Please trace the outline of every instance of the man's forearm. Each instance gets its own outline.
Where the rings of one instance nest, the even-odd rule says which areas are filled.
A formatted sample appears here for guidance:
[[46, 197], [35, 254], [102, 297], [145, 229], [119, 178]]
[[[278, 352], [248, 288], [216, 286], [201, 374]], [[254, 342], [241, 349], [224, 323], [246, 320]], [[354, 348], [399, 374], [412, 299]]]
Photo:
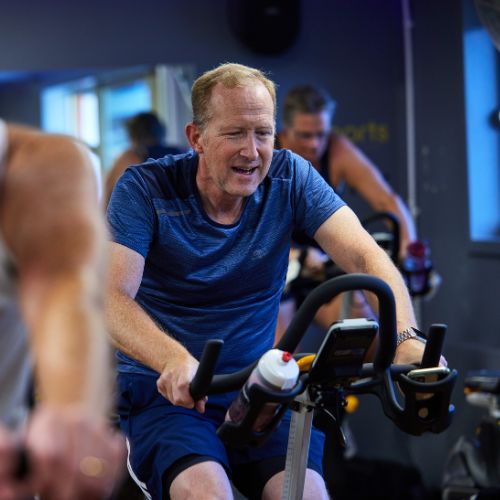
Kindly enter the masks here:
[[395, 295], [398, 330], [402, 330], [410, 326], [415, 326], [415, 319], [411, 302], [406, 286], [400, 274], [384, 250], [379, 247], [374, 240], [361, 226], [358, 219], [348, 207], [342, 207], [321, 226], [315, 236], [320, 244], [344, 271], [350, 273], [360, 272], [375, 276], [381, 279], [389, 285]]
[[30, 301], [24, 303], [35, 364], [37, 388], [44, 403], [59, 405], [74, 403], [81, 404], [105, 415], [111, 403], [111, 378], [109, 345], [105, 330], [102, 309], [102, 300], [96, 273], [88, 269], [84, 269], [31, 281], [28, 289], [24, 288], [24, 295], [29, 295]]
[[416, 326], [416, 322], [410, 297], [406, 286], [402, 277], [397, 269], [382, 249], [376, 249], [377, 251], [373, 253], [376, 257], [365, 261], [362, 272], [375, 276], [383, 280], [391, 289], [394, 295], [396, 308], [397, 327], [400, 332], [409, 326]]
[[118, 292], [108, 293], [106, 311], [108, 330], [115, 346], [131, 358], [135, 359], [156, 371], [160, 374], [168, 364], [190, 357], [189, 352], [177, 341], [164, 332], [148, 315], [135, 300], [125, 294]]

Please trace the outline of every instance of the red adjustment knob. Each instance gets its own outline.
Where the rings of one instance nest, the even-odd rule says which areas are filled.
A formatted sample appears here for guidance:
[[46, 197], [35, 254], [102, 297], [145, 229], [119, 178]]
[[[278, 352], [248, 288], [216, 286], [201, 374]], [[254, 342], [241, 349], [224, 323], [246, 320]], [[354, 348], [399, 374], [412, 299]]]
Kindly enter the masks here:
[[292, 358], [292, 354], [289, 352], [283, 352], [282, 357], [282, 361], [287, 362], [289, 362]]

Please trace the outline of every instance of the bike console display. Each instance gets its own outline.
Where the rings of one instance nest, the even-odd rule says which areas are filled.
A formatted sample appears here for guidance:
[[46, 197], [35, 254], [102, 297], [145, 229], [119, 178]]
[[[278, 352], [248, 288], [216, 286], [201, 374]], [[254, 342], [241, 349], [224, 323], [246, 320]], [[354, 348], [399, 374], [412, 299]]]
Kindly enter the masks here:
[[354, 378], [359, 377], [368, 350], [378, 331], [378, 325], [376, 321], [363, 318], [357, 319], [345, 319], [332, 324], [325, 337], [312, 364], [308, 380], [310, 384], [321, 384], [329, 386], [333, 386], [345, 383]]

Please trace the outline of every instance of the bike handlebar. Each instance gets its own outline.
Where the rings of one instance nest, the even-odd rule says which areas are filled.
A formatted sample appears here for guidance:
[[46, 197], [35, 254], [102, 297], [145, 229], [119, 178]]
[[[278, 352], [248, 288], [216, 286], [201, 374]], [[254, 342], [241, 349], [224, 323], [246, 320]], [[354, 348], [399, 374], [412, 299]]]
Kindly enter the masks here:
[[388, 368], [392, 362], [396, 347], [396, 322], [394, 297], [391, 289], [385, 282], [378, 278], [364, 274], [350, 274], [340, 276], [322, 283], [309, 294], [301, 305], [283, 336], [275, 347], [293, 353], [319, 308], [337, 295], [343, 292], [362, 289], [373, 292], [377, 297], [379, 304], [379, 342], [374, 361], [375, 370], [381, 372]]
[[[297, 311], [285, 333], [275, 348], [291, 352], [295, 350], [319, 308], [340, 293], [351, 290], [364, 289], [375, 293], [379, 301], [379, 341], [372, 368], [375, 373], [381, 373], [391, 366], [396, 346], [396, 323], [394, 297], [391, 290], [386, 283], [378, 278], [362, 274], [350, 274], [334, 278], [323, 283], [312, 291]], [[199, 399], [208, 394], [218, 394], [239, 389], [249, 376], [257, 361], [233, 374], [213, 375], [214, 369], [223, 344], [221, 339], [211, 339], [207, 343], [202, 354], [198, 370], [190, 385], [190, 392], [195, 400]], [[424, 352], [421, 367], [438, 366], [440, 358], [444, 339], [447, 327], [443, 324], [433, 324], [429, 330], [429, 335]]]
[[422, 368], [437, 366], [439, 365], [444, 339], [447, 329], [447, 325], [443, 324], [434, 324], [430, 326], [428, 338], [421, 363]]
[[192, 396], [195, 401], [200, 399], [209, 393], [211, 383], [217, 360], [224, 342], [220, 339], [212, 339], [207, 342], [201, 356], [198, 369], [190, 385], [190, 391]]
[[[392, 291], [387, 284], [378, 278], [362, 274], [349, 274], [329, 280], [321, 284], [310, 293], [297, 311], [292, 321], [275, 348], [293, 352], [299, 343], [319, 308], [340, 293], [351, 290], [364, 289], [372, 292], [377, 296], [379, 303], [379, 321], [380, 325], [378, 346], [374, 362], [376, 372], [382, 372], [390, 366], [393, 358], [396, 346], [396, 325], [394, 297]], [[234, 373], [212, 376], [223, 342], [217, 339], [208, 341], [203, 352], [198, 370], [193, 379], [190, 386], [190, 391], [195, 401], [206, 395], [221, 393], [239, 389], [243, 384], [250, 374], [256, 362]]]
[[[440, 432], [450, 424], [453, 409], [448, 400], [457, 376], [456, 370], [452, 370], [444, 379], [434, 383], [423, 383], [407, 378], [406, 373], [418, 367], [414, 365], [391, 365], [396, 350], [396, 322], [394, 296], [388, 285], [378, 278], [362, 274], [348, 274], [331, 279], [321, 284], [310, 293], [299, 308], [281, 340], [276, 344], [278, 349], [293, 352], [299, 343], [320, 306], [328, 302], [338, 294], [346, 291], [363, 289], [370, 291], [376, 295], [379, 302], [379, 340], [373, 364], [365, 364], [361, 367], [360, 380], [344, 387], [347, 391], [358, 392], [370, 392], [376, 394], [382, 402], [384, 411], [400, 428], [412, 434], [418, 435], [425, 431]], [[206, 345], [201, 358], [198, 370], [189, 387], [195, 401], [209, 394], [216, 394], [238, 390], [242, 387], [258, 360], [233, 374], [213, 375], [216, 362], [223, 344], [223, 340], [209, 340]], [[422, 367], [438, 366], [447, 325], [437, 324], [430, 327], [429, 336], [422, 360]], [[308, 373], [299, 377], [299, 383], [288, 395], [279, 397], [270, 393], [266, 397], [270, 402], [274, 397], [288, 404], [299, 393], [305, 390], [308, 383]], [[405, 406], [399, 404], [393, 379], [397, 379], [406, 399]], [[427, 399], [421, 400], [420, 394], [434, 394], [434, 399], [429, 411]], [[420, 417], [426, 411], [430, 416]], [[366, 380], [362, 377], [373, 377]]]

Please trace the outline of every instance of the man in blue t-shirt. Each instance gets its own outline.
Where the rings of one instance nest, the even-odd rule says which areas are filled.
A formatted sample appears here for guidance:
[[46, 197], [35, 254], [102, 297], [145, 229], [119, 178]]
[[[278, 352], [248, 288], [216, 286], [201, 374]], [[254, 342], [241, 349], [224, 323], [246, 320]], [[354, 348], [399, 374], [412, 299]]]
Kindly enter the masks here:
[[[224, 447], [215, 433], [234, 394], [212, 396], [195, 402], [188, 391], [206, 340], [219, 337], [225, 341], [217, 373], [229, 373], [250, 364], [272, 347], [279, 303], [285, 282], [292, 229], [299, 228], [311, 237], [347, 272], [364, 272], [380, 277], [391, 286], [396, 298], [399, 331], [415, 326], [415, 318], [403, 280], [386, 255], [363, 228], [353, 213], [307, 161], [287, 150], [273, 151], [276, 103], [274, 84], [258, 70], [236, 64], [225, 64], [201, 76], [192, 86], [193, 121], [185, 127], [192, 152], [148, 162], [128, 169], [116, 184], [107, 213], [113, 237], [110, 260], [111, 276], [107, 301], [110, 333], [118, 349], [119, 414], [130, 445], [131, 474], [152, 498], [232, 498], [228, 474], [249, 498], [280, 498], [287, 442], [286, 419], [261, 449], [237, 450]], [[304, 498], [329, 498], [321, 474], [322, 434], [313, 429]], [[397, 349], [395, 361], [402, 363], [418, 362], [422, 357], [423, 345], [408, 334]]]

